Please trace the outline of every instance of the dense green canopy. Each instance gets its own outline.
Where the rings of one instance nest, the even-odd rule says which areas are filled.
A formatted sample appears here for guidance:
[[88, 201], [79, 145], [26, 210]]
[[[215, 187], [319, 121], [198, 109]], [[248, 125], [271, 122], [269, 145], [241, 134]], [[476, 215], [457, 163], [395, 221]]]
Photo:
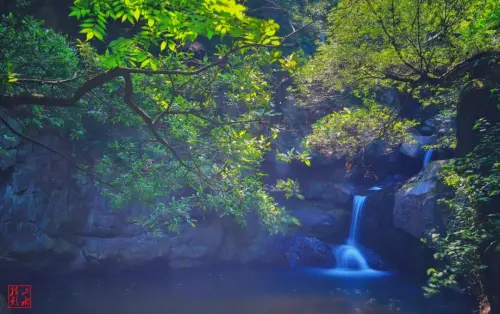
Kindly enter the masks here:
[[[257, 212], [270, 231], [284, 231], [290, 223], [297, 223], [271, 197], [270, 191], [285, 191], [285, 196], [302, 198], [299, 184], [292, 180], [279, 180], [274, 187], [264, 185], [260, 166], [282, 127], [276, 121], [275, 93], [289, 77], [301, 109], [310, 110], [321, 107], [321, 115], [304, 139], [304, 150], [276, 154], [280, 160], [298, 159], [310, 166], [309, 151], [313, 149], [327, 155], [343, 156], [353, 161], [375, 141], [385, 141], [389, 150], [410, 139], [409, 129], [422, 122], [405, 119], [399, 115], [412, 97], [424, 104], [437, 104], [441, 115], [453, 119], [461, 86], [472, 79], [483, 79], [500, 60], [500, 2], [496, 0], [368, 0], [313, 1], [266, 0], [264, 6], [281, 13], [291, 33], [285, 36], [275, 20], [252, 16], [245, 6], [234, 0], [75, 0], [69, 16], [79, 26], [80, 38], [68, 38], [46, 27], [44, 23], [28, 16], [4, 15], [0, 21], [0, 154], [8, 156], [20, 139], [56, 153], [79, 170], [78, 180], [97, 183], [117, 208], [137, 202], [152, 208], [148, 216], [134, 218], [138, 224], [157, 233], [175, 231], [184, 223], [195, 224], [198, 212], [210, 211], [233, 216], [243, 225], [248, 212]], [[431, 270], [428, 291], [433, 292], [462, 278], [474, 286], [481, 286], [480, 248], [497, 237], [498, 221], [494, 215], [480, 222], [477, 218], [478, 208], [499, 193], [498, 167], [498, 126], [484, 127], [484, 140], [469, 156], [453, 163], [443, 174], [444, 181], [456, 191], [456, 197], [448, 201], [450, 209], [449, 234], [443, 238], [435, 234], [433, 244], [439, 258], [450, 255], [444, 270]], [[58, 135], [75, 145], [72, 149], [63, 152], [40, 141], [42, 134]], [[318, 50], [309, 58], [297, 45], [283, 47], [296, 36], [299, 46], [315, 41]], [[399, 91], [393, 104], [377, 103], [376, 94], [391, 89]], [[448, 127], [437, 143], [453, 147], [455, 140], [454, 128]], [[500, 87], [492, 90], [492, 97], [498, 97]]]
[[[174, 231], [181, 222], [196, 223], [190, 212], [194, 208], [215, 210], [224, 215], [234, 215], [242, 224], [247, 211], [258, 211], [264, 223], [275, 231], [291, 222], [269, 195], [262, 183], [259, 165], [270, 146], [270, 137], [278, 131], [266, 125], [266, 118], [274, 115], [271, 99], [271, 72], [265, 73], [260, 67], [278, 60], [280, 52], [271, 48], [287, 38], [277, 38], [278, 25], [273, 20], [261, 20], [245, 15], [245, 7], [233, 1], [140, 1], [118, 1], [110, 2], [77, 0], [70, 14], [81, 21], [80, 28], [87, 41], [79, 41], [73, 46], [62, 36], [43, 29], [42, 24], [29, 18], [20, 19], [12, 15], [3, 18], [0, 39], [5, 52], [1, 70], [5, 74], [1, 106], [6, 115], [2, 117], [3, 126], [15, 134], [40, 145], [45, 145], [29, 136], [37, 128], [53, 128], [75, 140], [88, 140], [96, 137], [95, 128], [108, 135], [96, 144], [102, 153], [93, 169], [83, 164], [77, 166], [99, 183], [117, 208], [136, 201], [151, 206], [151, 216], [139, 218], [138, 222], [159, 232], [164, 225]], [[200, 56], [193, 41], [200, 36], [210, 39], [220, 38], [216, 51]], [[110, 40], [107, 36], [107, 25], [113, 21], [128, 29], [123, 36]], [[102, 54], [97, 53], [89, 43], [95, 39], [104, 41], [107, 47]], [[14, 117], [23, 117], [18, 128], [13, 125]]]

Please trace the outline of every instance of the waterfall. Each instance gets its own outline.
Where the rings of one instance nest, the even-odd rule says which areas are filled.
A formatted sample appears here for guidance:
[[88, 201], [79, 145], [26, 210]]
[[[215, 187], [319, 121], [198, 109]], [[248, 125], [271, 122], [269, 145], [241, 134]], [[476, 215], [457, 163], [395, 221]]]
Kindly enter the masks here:
[[433, 152], [434, 150], [432, 149], [430, 149], [426, 151], [424, 156], [422, 169], [426, 169], [425, 168], [428, 164], [430, 161], [432, 157]]
[[354, 198], [352, 215], [350, 228], [349, 237], [347, 241], [348, 245], [356, 246], [356, 241], [358, 230], [358, 225], [364, 204], [366, 200], [366, 196], [362, 196], [356, 195]]
[[345, 270], [347, 269], [356, 270], [369, 270], [370, 268], [366, 260], [360, 251], [354, 246], [348, 245], [344, 245], [337, 248], [336, 252], [337, 264], [337, 268]]
[[323, 28], [324, 27], [320, 26], [320, 36], [322, 44], [325, 44], [325, 37], [324, 33]]
[[364, 271], [371, 270], [365, 258], [357, 246], [357, 236], [359, 227], [359, 223], [362, 217], [362, 211], [366, 200], [366, 196], [355, 195], [353, 203], [353, 208], [349, 236], [347, 240], [347, 244], [336, 248], [335, 253], [337, 264], [337, 269], [344, 270], [360, 270]]

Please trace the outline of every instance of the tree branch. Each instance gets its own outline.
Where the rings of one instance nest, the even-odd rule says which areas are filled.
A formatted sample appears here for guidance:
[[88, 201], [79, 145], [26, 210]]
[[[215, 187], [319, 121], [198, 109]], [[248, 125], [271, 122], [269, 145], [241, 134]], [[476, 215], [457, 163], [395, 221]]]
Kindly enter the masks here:
[[65, 154], [54, 149], [46, 145], [39, 141], [28, 136], [23, 134], [24, 133], [19, 132], [7, 122], [7, 120], [0, 116], [0, 120], [11, 132], [19, 137], [28, 141], [44, 148], [62, 157], [68, 161], [68, 162], [79, 170], [85, 173], [96, 180], [96, 181], [109, 186], [114, 186], [107, 182], [100, 179], [94, 174], [84, 168], [80, 166], [71, 158]]
[[133, 85], [130, 73], [124, 75], [125, 85], [125, 90], [124, 101], [136, 114], [140, 116], [145, 123], [147, 127], [157, 141], [167, 148], [180, 165], [187, 169], [187, 170], [196, 174], [202, 178], [205, 178], [204, 174], [191, 167], [183, 161], [176, 151], [158, 132], [154, 124], [153, 120], [146, 112], [136, 105], [133, 99]]
[[43, 80], [27, 78], [20, 78], [15, 82], [24, 83], [37, 83], [43, 85], [49, 84], [52, 85], [62, 84], [74, 81], [78, 79], [78, 72], [75, 72], [74, 76], [73, 77], [68, 79], [50, 80]]
[[444, 87], [449, 86], [457, 79], [466, 73], [471, 71], [477, 61], [488, 58], [492, 59], [496, 58], [500, 58], [500, 50], [496, 50], [492, 51], [486, 51], [480, 52], [466, 59], [459, 63], [442, 75], [437, 77], [430, 77], [428, 73], [424, 73], [414, 79], [409, 76], [405, 76], [389, 71], [384, 72], [383, 74], [386, 80], [387, 79], [405, 83], [409, 83], [412, 88], [421, 85], [443, 86]]

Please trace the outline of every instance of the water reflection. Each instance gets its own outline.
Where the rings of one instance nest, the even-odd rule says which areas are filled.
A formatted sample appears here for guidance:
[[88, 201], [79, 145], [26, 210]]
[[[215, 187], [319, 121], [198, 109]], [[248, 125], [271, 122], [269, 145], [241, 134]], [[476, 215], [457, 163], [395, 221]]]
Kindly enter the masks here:
[[145, 313], [164, 314], [281, 314], [383, 314], [404, 313], [427, 314], [455, 314], [470, 313], [463, 303], [450, 300], [435, 302], [423, 299], [420, 288], [403, 282], [387, 273], [372, 271], [371, 276], [359, 277], [339, 277], [335, 270], [308, 268], [291, 270], [279, 269], [220, 268], [216, 269], [190, 269], [170, 271], [159, 269], [145, 269], [111, 275], [101, 274], [89, 274], [59, 278], [34, 286], [34, 290], [37, 294], [32, 313], [69, 314], [141, 314]]

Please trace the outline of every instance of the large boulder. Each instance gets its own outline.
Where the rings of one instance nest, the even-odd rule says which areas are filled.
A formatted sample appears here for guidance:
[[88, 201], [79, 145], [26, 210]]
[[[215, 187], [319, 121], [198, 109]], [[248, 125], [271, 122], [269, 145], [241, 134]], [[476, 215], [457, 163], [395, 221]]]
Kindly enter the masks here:
[[281, 249], [284, 250], [286, 256], [290, 267], [304, 266], [317, 267], [330, 268], [335, 265], [335, 259], [332, 251], [334, 247], [316, 238], [303, 235], [304, 234], [294, 233], [291, 237], [287, 237], [282, 243]]
[[445, 194], [439, 182], [438, 175], [441, 168], [447, 161], [436, 161], [429, 164], [420, 175], [401, 187], [395, 194], [395, 202], [393, 212], [393, 221], [395, 226], [416, 238], [421, 238], [428, 235], [429, 230], [442, 228], [443, 224], [443, 218], [438, 205], [437, 207], [437, 200], [445, 196]]

